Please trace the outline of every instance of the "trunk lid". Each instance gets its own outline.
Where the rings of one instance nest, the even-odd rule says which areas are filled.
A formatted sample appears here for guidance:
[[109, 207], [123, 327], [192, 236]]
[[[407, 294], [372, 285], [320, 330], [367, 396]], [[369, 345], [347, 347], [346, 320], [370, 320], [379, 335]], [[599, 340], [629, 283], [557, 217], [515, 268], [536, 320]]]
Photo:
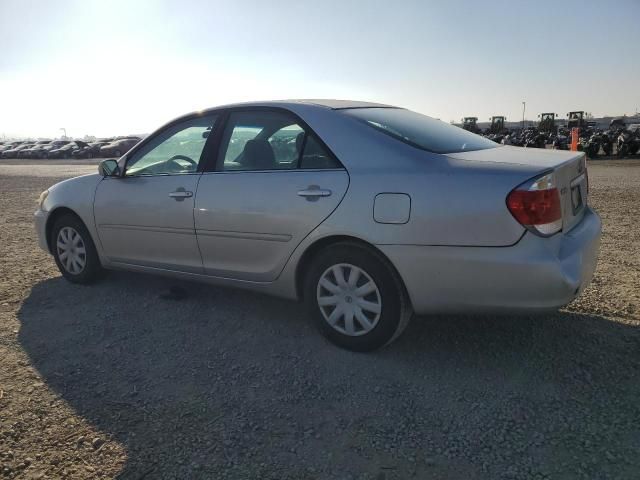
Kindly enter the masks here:
[[584, 216], [588, 198], [588, 184], [586, 160], [585, 153], [581, 152], [538, 149], [508, 146], [499, 146], [496, 148], [474, 151], [447, 154], [448, 157], [466, 161], [498, 163], [533, 167], [540, 174], [553, 171], [555, 175], [560, 196], [563, 222], [562, 231], [566, 233], [574, 227]]
[[555, 175], [558, 182], [558, 186], [560, 190], [563, 215], [563, 232], [568, 232], [577, 224], [581, 221], [584, 216], [588, 198], [588, 184], [586, 160], [586, 155], [582, 152], [572, 152], [575, 156], [554, 168]]

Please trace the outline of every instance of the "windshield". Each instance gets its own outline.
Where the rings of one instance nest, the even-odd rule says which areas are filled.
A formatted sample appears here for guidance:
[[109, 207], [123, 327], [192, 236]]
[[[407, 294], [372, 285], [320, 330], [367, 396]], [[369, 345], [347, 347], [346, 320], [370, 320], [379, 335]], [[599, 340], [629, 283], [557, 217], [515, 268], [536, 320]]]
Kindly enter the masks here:
[[364, 122], [377, 130], [412, 146], [429, 151], [442, 154], [486, 149], [498, 147], [495, 142], [452, 125], [412, 111], [398, 108], [375, 108], [344, 109], [343, 112]]

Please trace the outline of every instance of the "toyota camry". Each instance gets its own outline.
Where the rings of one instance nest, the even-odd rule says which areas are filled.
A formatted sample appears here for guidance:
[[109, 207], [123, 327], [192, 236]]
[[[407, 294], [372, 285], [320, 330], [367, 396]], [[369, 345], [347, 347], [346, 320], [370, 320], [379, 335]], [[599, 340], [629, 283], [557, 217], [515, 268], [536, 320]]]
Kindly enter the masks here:
[[312, 100], [250, 103], [225, 106], [189, 114], [164, 125], [118, 159], [104, 160], [96, 173], [60, 182], [41, 194], [34, 217], [40, 246], [52, 255], [63, 276], [73, 283], [92, 283], [108, 268], [162, 274], [258, 291], [305, 302], [309, 314], [329, 340], [347, 349], [366, 351], [384, 346], [399, 336], [414, 313], [549, 311], [570, 303], [590, 282], [595, 268], [601, 228], [600, 217], [589, 207], [587, 166], [584, 153], [503, 146], [465, 130], [403, 108], [354, 101]]

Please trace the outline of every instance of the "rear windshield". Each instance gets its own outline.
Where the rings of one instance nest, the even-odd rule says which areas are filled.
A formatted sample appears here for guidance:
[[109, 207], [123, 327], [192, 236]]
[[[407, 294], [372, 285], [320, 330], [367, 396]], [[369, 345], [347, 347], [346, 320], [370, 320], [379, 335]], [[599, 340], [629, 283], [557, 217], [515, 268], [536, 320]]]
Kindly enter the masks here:
[[485, 138], [439, 120], [408, 110], [397, 108], [357, 108], [341, 110], [346, 114], [363, 121], [375, 129], [412, 146], [429, 151], [442, 154], [486, 149], [498, 147], [496, 143]]

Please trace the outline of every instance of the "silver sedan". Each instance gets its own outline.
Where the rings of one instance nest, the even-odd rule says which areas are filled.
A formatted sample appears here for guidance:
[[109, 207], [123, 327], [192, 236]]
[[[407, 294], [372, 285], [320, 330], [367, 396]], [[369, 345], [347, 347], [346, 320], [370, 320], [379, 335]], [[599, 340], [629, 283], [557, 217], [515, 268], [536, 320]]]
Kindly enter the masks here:
[[459, 128], [405, 109], [361, 102], [316, 100], [255, 103], [225, 106], [183, 116], [162, 127], [117, 160], [103, 160], [97, 173], [57, 183], [42, 194], [34, 217], [41, 247], [52, 254], [65, 279], [79, 283], [95, 282], [104, 269], [123, 269], [244, 288], [303, 301], [322, 332], [333, 342], [348, 349], [363, 351], [381, 347], [399, 336], [414, 313], [501, 311], [543, 311], [563, 306], [573, 300], [590, 282], [595, 268], [601, 228], [600, 218], [588, 205], [588, 181], [585, 154], [502, 146]]

